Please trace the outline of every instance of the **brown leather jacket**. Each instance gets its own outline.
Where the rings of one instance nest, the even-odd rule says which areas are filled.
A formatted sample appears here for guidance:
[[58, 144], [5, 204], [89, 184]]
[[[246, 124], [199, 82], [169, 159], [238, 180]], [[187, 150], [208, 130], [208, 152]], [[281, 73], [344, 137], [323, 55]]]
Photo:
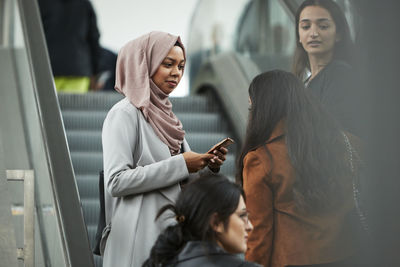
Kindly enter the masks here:
[[[246, 259], [266, 266], [277, 267], [327, 263], [342, 260], [354, 253], [355, 244], [352, 235], [353, 228], [346, 221], [354, 206], [351, 181], [351, 176], [348, 184], [344, 185], [344, 194], [343, 204], [332, 210], [328, 210], [322, 215], [307, 216], [298, 211], [295, 207], [292, 194], [294, 179], [294, 170], [290, 162], [284, 138], [276, 138], [284, 134], [282, 127], [277, 127], [266, 145], [248, 153], [244, 159], [243, 180], [243, 186], [246, 194], [247, 206], [254, 229], [249, 236]], [[273, 163], [267, 153], [266, 148], [270, 151]]]

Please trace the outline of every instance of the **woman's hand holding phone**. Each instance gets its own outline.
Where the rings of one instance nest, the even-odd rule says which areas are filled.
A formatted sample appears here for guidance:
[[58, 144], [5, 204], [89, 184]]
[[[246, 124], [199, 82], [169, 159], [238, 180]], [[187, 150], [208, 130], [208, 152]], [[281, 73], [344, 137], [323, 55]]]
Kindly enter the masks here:
[[208, 152], [204, 154], [200, 154], [192, 151], [184, 152], [183, 156], [187, 166], [189, 173], [197, 172], [207, 166], [214, 172], [218, 172], [221, 166], [226, 159], [226, 155], [228, 151], [227, 146], [228, 146], [235, 142], [230, 138], [225, 138], [225, 139], [213, 146]]
[[224, 139], [212, 147], [208, 152], [210, 154], [214, 155], [214, 157], [210, 159], [208, 166], [214, 172], [218, 172], [220, 168], [220, 167], [224, 162], [226, 159], [226, 155], [228, 151], [227, 147], [235, 142], [229, 137]]
[[201, 154], [191, 151], [187, 151], [189, 152], [185, 152], [182, 154], [186, 163], [189, 173], [193, 173], [198, 171], [202, 169], [208, 165], [211, 159], [215, 157], [211, 154], [205, 153], [206, 154]]

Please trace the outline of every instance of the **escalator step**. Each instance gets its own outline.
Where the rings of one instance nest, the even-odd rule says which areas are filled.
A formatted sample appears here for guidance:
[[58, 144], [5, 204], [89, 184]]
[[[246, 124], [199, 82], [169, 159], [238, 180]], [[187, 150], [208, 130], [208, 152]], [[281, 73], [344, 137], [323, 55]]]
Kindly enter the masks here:
[[[211, 132], [226, 131], [228, 127], [227, 123], [223, 120], [221, 115], [215, 112], [211, 113], [198, 113], [190, 112], [184, 113], [176, 113], [176, 115], [181, 121], [185, 129], [190, 129], [190, 131], [205, 132]], [[107, 111], [79, 110], [67, 110], [62, 113], [65, 128], [69, 131], [72, 130], [101, 130], [103, 125], [104, 120], [107, 114]]]
[[79, 191], [79, 196], [80, 194], [81, 199], [99, 199], [99, 188], [98, 184], [99, 180], [99, 175], [97, 174], [85, 174], [87, 175], [76, 174], [76, 178]]
[[[112, 92], [98, 92], [94, 93], [92, 92], [85, 94], [67, 94], [59, 93], [58, 96], [60, 106], [62, 110], [100, 110], [107, 111], [116, 103], [121, 99], [122, 99], [122, 95]], [[173, 106], [175, 112], [211, 112], [219, 110], [218, 106], [214, 104], [210, 100], [203, 96], [199, 96], [195, 96], [181, 97], [171, 97], [170, 100]]]
[[81, 199], [81, 202], [84, 216], [86, 225], [89, 226], [97, 226], [100, 210], [100, 202], [96, 199]]
[[71, 157], [74, 168], [76, 174], [98, 174], [99, 171], [103, 169], [103, 157], [102, 152], [71, 152]]
[[[102, 152], [102, 148], [101, 131], [83, 131], [71, 130], [67, 132], [67, 138], [69, 147], [72, 152]], [[208, 151], [212, 146], [220, 141], [229, 135], [226, 131], [214, 132], [205, 132], [207, 133], [187, 131], [186, 134], [186, 138], [192, 150], [201, 153]], [[232, 145], [228, 150], [235, 151], [235, 145]]]
[[62, 110], [108, 110], [116, 103], [124, 97], [116, 92], [104, 93], [90, 93], [85, 94], [78, 94], [58, 93], [58, 97], [60, 106]]

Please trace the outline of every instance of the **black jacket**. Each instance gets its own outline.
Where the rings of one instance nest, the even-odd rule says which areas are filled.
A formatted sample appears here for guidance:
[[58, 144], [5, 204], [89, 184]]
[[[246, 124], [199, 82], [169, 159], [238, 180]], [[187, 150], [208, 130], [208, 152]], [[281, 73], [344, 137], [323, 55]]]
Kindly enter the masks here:
[[39, 0], [39, 4], [43, 26], [53, 72], [53, 76], [91, 76], [98, 73], [99, 69], [100, 48], [99, 43], [99, 39], [100, 35], [97, 26], [95, 12], [89, 0]]
[[191, 241], [186, 244], [175, 260], [166, 266], [171, 267], [204, 267], [202, 266], [211, 267], [219, 267], [223, 266], [230, 267], [260, 267], [262, 266], [255, 263], [248, 262], [235, 255], [226, 252], [216, 244], [203, 242], [199, 241]]
[[352, 66], [343, 61], [337, 60], [333, 60], [323, 69], [308, 83], [308, 87], [313, 94], [315, 96], [320, 100], [323, 105], [338, 123], [347, 131], [355, 135], [360, 136], [362, 135], [359, 124], [360, 121], [365, 115], [362, 110], [364, 103], [362, 103], [362, 90], [357, 83], [357, 75]]

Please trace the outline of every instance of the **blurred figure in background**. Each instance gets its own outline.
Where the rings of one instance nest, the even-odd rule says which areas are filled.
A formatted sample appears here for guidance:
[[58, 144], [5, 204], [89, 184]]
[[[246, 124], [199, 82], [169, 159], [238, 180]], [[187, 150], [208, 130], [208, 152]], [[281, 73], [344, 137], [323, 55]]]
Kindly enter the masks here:
[[352, 182], [355, 178], [351, 165], [357, 167], [358, 158], [357, 153], [349, 151], [348, 145], [360, 149], [356, 138], [344, 133], [328, 113], [324, 110], [319, 101], [306, 91], [302, 83], [293, 74], [282, 71], [271, 71], [255, 76], [249, 88], [250, 110], [246, 136], [239, 161], [238, 174], [238, 182], [242, 184], [247, 198], [247, 205], [254, 228], [249, 237], [246, 259], [266, 266], [277, 267], [329, 264], [328, 266], [354, 266], [347, 262], [355, 254], [358, 247], [356, 231], [360, 230], [356, 213]]
[[359, 117], [355, 106], [359, 100], [357, 93], [357, 87], [354, 69], [353, 70], [355, 48], [351, 39], [349, 27], [345, 17], [339, 6], [331, 0], [305, 0], [298, 9], [295, 16], [296, 24], [296, 48], [293, 65], [293, 71], [297, 77], [304, 81], [306, 86], [322, 103], [326, 108], [341, 125], [346, 130], [359, 136], [361, 131], [357, 129], [356, 122]]
[[224, 37], [224, 32], [223, 25], [220, 23], [215, 23], [212, 28], [211, 36], [210, 40], [211, 39], [212, 44], [209, 52], [211, 56], [213, 56], [217, 55], [221, 52], [222, 48], [222, 41]]
[[177, 267], [230, 266], [255, 267], [260, 266], [243, 260], [233, 254], [246, 252], [247, 246], [247, 236], [253, 228], [248, 218], [243, 190], [237, 185], [229, 181], [225, 176], [210, 175], [198, 179], [187, 185], [180, 195], [176, 203], [164, 206], [159, 212], [158, 216], [168, 211], [176, 218], [176, 223], [168, 227], [165, 231], [161, 233], [151, 251], [149, 259], [144, 263], [142, 267], [157, 267], [172, 266]]
[[96, 21], [96, 16], [90, 1], [86, 0], [39, 0], [39, 5], [48, 49], [53, 73], [56, 87], [58, 92], [81, 93], [86, 93], [91, 88], [95, 87], [96, 76], [99, 72], [99, 65], [100, 53], [99, 38], [100, 36]]
[[92, 88], [95, 91], [114, 91], [115, 81], [115, 74], [116, 68], [117, 54], [110, 50], [103, 47], [101, 47], [101, 50], [99, 64], [99, 73], [96, 78], [95, 82]]

